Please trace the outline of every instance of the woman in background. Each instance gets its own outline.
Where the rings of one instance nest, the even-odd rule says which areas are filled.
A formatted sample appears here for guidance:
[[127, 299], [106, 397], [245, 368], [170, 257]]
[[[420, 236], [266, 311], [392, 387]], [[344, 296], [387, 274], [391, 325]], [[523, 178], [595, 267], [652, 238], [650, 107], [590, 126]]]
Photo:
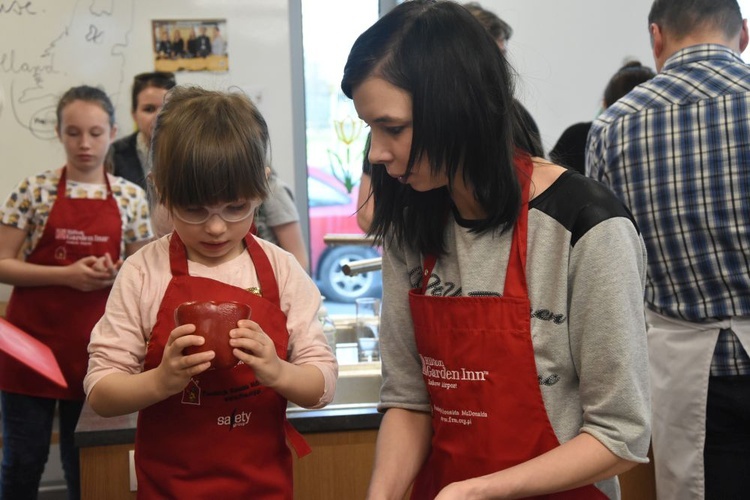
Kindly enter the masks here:
[[113, 157], [114, 169], [114, 174], [137, 184], [145, 190], [151, 203], [150, 209], [152, 225], [155, 235], [158, 237], [171, 231], [171, 223], [167, 220], [166, 213], [153, 203], [154, 197], [149, 179], [151, 169], [150, 150], [152, 133], [156, 117], [163, 106], [165, 97], [168, 91], [176, 85], [174, 73], [161, 71], [137, 74], [134, 78], [131, 95], [131, 114], [137, 129], [134, 133], [114, 142], [111, 149]]
[[148, 192], [147, 176], [151, 170], [149, 155], [152, 133], [155, 117], [162, 108], [167, 91], [176, 85], [174, 73], [168, 72], [147, 72], [136, 75], [133, 81], [131, 93], [131, 115], [136, 125], [136, 131], [130, 135], [115, 141], [112, 145], [114, 168], [114, 174], [135, 183]]
[[6, 312], [7, 320], [48, 346], [55, 355], [67, 383], [65, 390], [6, 355], [0, 352], [0, 386], [2, 390], [3, 452], [0, 498], [7, 499], [35, 498], [49, 452], [55, 407], [59, 405], [60, 453], [70, 500], [80, 497], [78, 449], [74, 444], [73, 434], [84, 399], [82, 384], [88, 362], [87, 347], [91, 330], [103, 312], [111, 286], [123, 260], [152, 238], [146, 194], [140, 187], [106, 172], [105, 159], [116, 130], [113, 105], [102, 90], [86, 86], [69, 89], [58, 102], [56, 132], [65, 149], [66, 161], [62, 168], [41, 173], [23, 180], [12, 192], [0, 210], [0, 281], [14, 286]]

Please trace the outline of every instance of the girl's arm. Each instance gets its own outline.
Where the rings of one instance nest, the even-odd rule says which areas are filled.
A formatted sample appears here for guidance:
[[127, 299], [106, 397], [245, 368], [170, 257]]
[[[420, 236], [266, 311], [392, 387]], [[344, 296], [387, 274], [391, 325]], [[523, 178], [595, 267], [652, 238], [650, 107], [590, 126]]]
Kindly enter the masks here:
[[[294, 403], [307, 408], [321, 408], [330, 403], [334, 397], [338, 372], [338, 365], [334, 354], [328, 344], [318, 314], [321, 301], [320, 293], [311, 278], [294, 263], [292, 257], [285, 253], [274, 251], [268, 253], [274, 267], [279, 285], [281, 309], [287, 317], [287, 329], [289, 336], [287, 351], [287, 359], [295, 368], [289, 367], [287, 382], [282, 381], [278, 390]], [[303, 382], [298, 390], [288, 384], [298, 377], [311, 377]], [[298, 370], [304, 367], [304, 371]]]
[[432, 432], [431, 417], [429, 413], [414, 411], [398, 408], [390, 408], [386, 412], [382, 420], [377, 437], [374, 467], [367, 495], [367, 500], [402, 500], [426, 458], [429, 451]]
[[99, 267], [100, 259], [93, 256], [85, 257], [67, 266], [53, 266], [32, 264], [19, 259], [18, 255], [26, 235], [24, 230], [4, 224], [0, 224], [0, 281], [9, 285], [30, 287], [41, 286], [66, 286], [83, 291], [95, 290], [111, 286], [114, 280], [113, 274]]
[[513, 467], [487, 475], [450, 484], [440, 492], [436, 500], [463, 499], [515, 499], [536, 496], [571, 489], [602, 480], [624, 472], [636, 465], [636, 463], [617, 457], [591, 435], [582, 433], [571, 440], [533, 459]]
[[312, 364], [294, 364], [279, 358], [273, 341], [262, 329], [259, 324], [251, 320], [241, 320], [237, 329], [230, 331], [230, 344], [235, 348], [233, 352], [236, 357], [253, 369], [259, 382], [264, 385], [274, 390], [289, 401], [303, 407], [311, 407], [317, 405], [324, 394], [325, 388], [324, 377], [320, 369]]
[[215, 354], [211, 351], [183, 356], [182, 351], [187, 347], [193, 345], [202, 345], [205, 341], [201, 336], [191, 335], [195, 330], [195, 325], [189, 324], [175, 328], [171, 333], [164, 350], [162, 361], [157, 368], [135, 374], [120, 372], [113, 372], [103, 377], [93, 386], [88, 395], [89, 404], [96, 413], [108, 417], [132, 413], [161, 401], [183, 390], [192, 377], [201, 373], [208, 369]]
[[287, 362], [282, 362], [282, 368], [279, 377], [271, 387], [282, 396], [289, 401], [301, 407], [311, 407], [317, 405], [323, 394], [325, 385], [322, 372], [315, 365], [297, 365]]

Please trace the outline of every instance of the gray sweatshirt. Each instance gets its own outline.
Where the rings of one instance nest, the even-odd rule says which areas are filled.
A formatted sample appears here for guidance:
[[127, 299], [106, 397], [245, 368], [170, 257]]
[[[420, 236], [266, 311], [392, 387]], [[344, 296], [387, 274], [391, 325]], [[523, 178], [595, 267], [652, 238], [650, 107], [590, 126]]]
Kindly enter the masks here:
[[[643, 303], [646, 269], [645, 246], [629, 213], [605, 186], [570, 170], [529, 204], [527, 274], [531, 307], [531, 333], [540, 388], [549, 419], [561, 444], [584, 432], [589, 433], [620, 458], [645, 463], [650, 440], [650, 406], [649, 373]], [[383, 372], [380, 411], [394, 407], [428, 412], [432, 411], [415, 342], [407, 291], [422, 285], [422, 256], [397, 244], [386, 244], [383, 262], [383, 302], [380, 337]], [[430, 278], [427, 294], [442, 296], [502, 295], [512, 233], [470, 233], [471, 221], [460, 220], [455, 214], [446, 226], [447, 255], [439, 258]], [[596, 484], [609, 498], [619, 498], [619, 487], [615, 478]]]

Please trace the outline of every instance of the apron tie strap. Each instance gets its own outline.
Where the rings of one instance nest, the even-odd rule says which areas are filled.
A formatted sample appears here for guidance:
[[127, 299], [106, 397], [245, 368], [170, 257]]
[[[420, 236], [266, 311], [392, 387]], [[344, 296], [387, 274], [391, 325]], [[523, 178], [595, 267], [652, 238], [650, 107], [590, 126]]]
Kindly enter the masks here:
[[289, 421], [285, 419], [284, 425], [286, 436], [290, 444], [298, 458], [302, 458], [312, 452], [312, 450], [308, 443], [297, 429], [293, 427]]

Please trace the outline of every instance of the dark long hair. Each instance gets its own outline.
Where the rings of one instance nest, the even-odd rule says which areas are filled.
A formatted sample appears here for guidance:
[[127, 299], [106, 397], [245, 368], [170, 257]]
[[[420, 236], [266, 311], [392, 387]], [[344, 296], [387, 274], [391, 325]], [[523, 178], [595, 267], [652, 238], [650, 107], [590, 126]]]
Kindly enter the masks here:
[[445, 251], [444, 227], [451, 208], [450, 189], [459, 170], [465, 183], [473, 188], [475, 197], [488, 216], [472, 230], [478, 232], [512, 227], [520, 208], [520, 189], [513, 164], [514, 146], [512, 135], [514, 124], [513, 84], [510, 68], [492, 37], [466, 9], [452, 2], [413, 0], [397, 6], [362, 34], [353, 45], [344, 70], [342, 90], [350, 99], [355, 88], [369, 77], [376, 76], [409, 93], [412, 99], [413, 135], [407, 173], [421, 157], [427, 157], [433, 174], [445, 173], [450, 186], [425, 192], [417, 192], [387, 175], [384, 168], [373, 165], [372, 184], [376, 202], [371, 233], [382, 239], [387, 234], [423, 253], [441, 254]]
[[144, 90], [152, 87], [167, 90], [173, 89], [176, 85], [175, 75], [171, 72], [156, 71], [154, 72], [140, 73], [134, 77], [131, 93], [131, 112], [136, 112], [138, 105], [138, 98], [140, 93]]
[[622, 67], [612, 76], [607, 85], [604, 92], [604, 106], [609, 107], [632, 90], [636, 86], [649, 80], [655, 76], [655, 72], [651, 68], [644, 66], [639, 61], [632, 61], [627, 63]]

